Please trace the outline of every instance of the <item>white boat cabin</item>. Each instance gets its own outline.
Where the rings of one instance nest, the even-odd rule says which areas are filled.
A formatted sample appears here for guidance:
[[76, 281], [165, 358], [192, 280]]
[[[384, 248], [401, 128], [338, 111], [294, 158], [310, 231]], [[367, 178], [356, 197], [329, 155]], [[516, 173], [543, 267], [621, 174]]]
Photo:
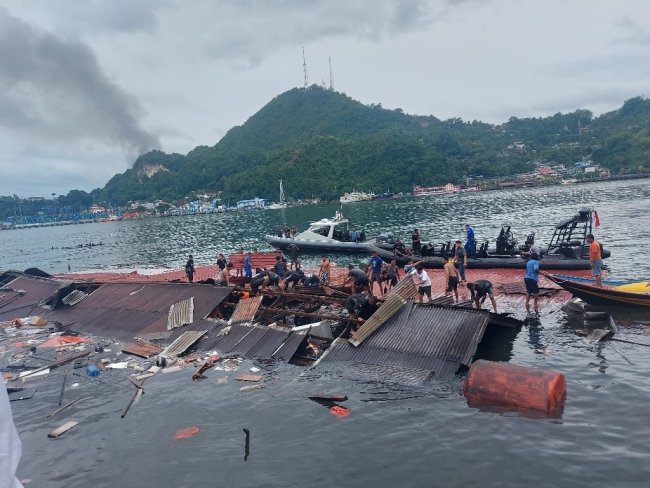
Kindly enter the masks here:
[[344, 218], [338, 210], [334, 218], [327, 218], [311, 223], [308, 229], [298, 234], [295, 238], [295, 240], [302, 240], [321, 241], [325, 242], [330, 241], [344, 241], [347, 235], [349, 237], [349, 220]]

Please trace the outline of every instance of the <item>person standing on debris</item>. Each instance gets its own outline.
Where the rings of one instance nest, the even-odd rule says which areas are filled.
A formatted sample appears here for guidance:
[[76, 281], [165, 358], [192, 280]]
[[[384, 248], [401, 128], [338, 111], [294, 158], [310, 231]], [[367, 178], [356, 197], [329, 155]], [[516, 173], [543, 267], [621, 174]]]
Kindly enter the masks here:
[[419, 231], [420, 230], [416, 228], [413, 232], [411, 238], [412, 236], [412, 254], [415, 255], [420, 255], [421, 253], [421, 236]]
[[188, 259], [185, 266], [185, 272], [189, 283], [193, 282], [193, 278], [195, 273], [195, 269], [194, 264], [193, 255], [189, 255]]
[[220, 253], [216, 262], [217, 265], [220, 270], [224, 270], [226, 268], [227, 262], [226, 258], [225, 257], [222, 253]]
[[233, 266], [233, 264], [229, 262], [217, 275], [215, 282], [216, 285], [221, 286], [230, 286], [230, 272]]
[[320, 283], [323, 285], [329, 285], [330, 279], [330, 271], [331, 263], [329, 259], [326, 255], [323, 255], [320, 264], [319, 273]]
[[428, 301], [431, 302], [431, 281], [429, 276], [427, 272], [424, 268], [422, 261], [419, 261], [412, 265], [414, 269], [409, 272], [414, 276], [415, 276], [418, 282], [418, 301], [423, 304], [423, 299], [425, 295], [428, 297]]
[[298, 256], [299, 248], [295, 243], [291, 243], [287, 248], [288, 253], [289, 251], [290, 261], [290, 269], [297, 269], [298, 267]]
[[485, 302], [486, 298], [489, 296], [494, 309], [494, 313], [497, 313], [497, 306], [496, 301], [494, 297], [493, 286], [490, 281], [481, 279], [473, 283], [467, 283], [467, 287], [470, 291], [472, 298], [475, 302], [476, 308], [481, 309], [481, 304]]
[[244, 257], [244, 276], [248, 278], [252, 278], [252, 255], [250, 251], [249, 250]]
[[378, 255], [377, 251], [372, 251], [372, 256], [370, 260], [371, 269], [369, 278], [370, 280], [370, 293], [374, 295], [374, 283], [377, 282], [379, 287], [379, 292], [380, 296], [383, 296], [382, 279], [382, 267], [384, 263], [382, 259]]
[[530, 313], [529, 304], [531, 296], [534, 298], [534, 308], [535, 312], [538, 312], [538, 300], [539, 290], [538, 283], [539, 259], [538, 255], [533, 253], [526, 264], [526, 273], [524, 279], [527, 294], [526, 299], [526, 311]]
[[444, 266], [443, 266], [447, 280], [446, 293], [454, 292], [456, 304], [459, 302], [458, 288], [459, 278], [459, 274], [454, 265], [450, 262], [448, 257], [444, 256], [443, 259]]
[[592, 275], [594, 276], [596, 286], [602, 288], [602, 268], [603, 264], [602, 257], [602, 251], [601, 246], [599, 242], [595, 240], [593, 234], [589, 234], [586, 238], [587, 242], [589, 245], [589, 258]]
[[390, 263], [385, 266], [387, 278], [386, 282], [388, 286], [386, 291], [390, 290], [398, 284], [399, 280], [399, 269], [396, 259], [391, 259]]
[[368, 291], [370, 283], [368, 275], [360, 268], [355, 269], [353, 265], [348, 265], [349, 270], [346, 279], [343, 285], [344, 288], [348, 283], [351, 283], [352, 289], [352, 294], [358, 293], [362, 291]]
[[466, 283], [465, 269], [467, 265], [467, 251], [463, 248], [461, 240], [456, 240], [455, 245], [454, 257], [456, 266], [457, 266], [460, 277], [460, 284]]

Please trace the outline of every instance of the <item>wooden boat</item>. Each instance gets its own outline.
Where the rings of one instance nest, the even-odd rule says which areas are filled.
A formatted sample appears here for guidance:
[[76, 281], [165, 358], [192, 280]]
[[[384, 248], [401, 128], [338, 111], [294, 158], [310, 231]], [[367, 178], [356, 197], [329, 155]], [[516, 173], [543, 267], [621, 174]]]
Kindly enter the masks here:
[[542, 274], [575, 296], [592, 305], [620, 306], [631, 307], [639, 307], [650, 308], [650, 294], [628, 292], [610, 288], [602, 288], [569, 279], [570, 277], [551, 274], [543, 273]]

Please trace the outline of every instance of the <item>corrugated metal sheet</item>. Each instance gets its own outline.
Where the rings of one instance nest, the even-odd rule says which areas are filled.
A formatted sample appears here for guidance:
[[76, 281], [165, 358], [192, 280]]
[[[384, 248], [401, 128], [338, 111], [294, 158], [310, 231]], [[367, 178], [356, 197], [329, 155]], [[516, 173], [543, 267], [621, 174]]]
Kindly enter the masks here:
[[258, 296], [240, 300], [237, 305], [231, 317], [230, 323], [234, 324], [252, 321], [260, 306], [263, 296]]
[[156, 344], [147, 341], [135, 339], [133, 343], [127, 344], [121, 348], [123, 353], [130, 354], [145, 358], [149, 358], [158, 354], [162, 351], [162, 347]]
[[171, 305], [193, 297], [195, 322], [209, 315], [229, 294], [232, 289], [225, 287], [216, 287], [208, 285], [181, 283], [108, 283], [99, 287], [81, 302], [72, 307], [59, 307], [46, 314], [47, 320], [60, 322], [69, 329], [83, 333], [109, 337], [127, 341], [142, 334], [166, 331]]
[[444, 306], [451, 306], [454, 304], [454, 300], [452, 296], [444, 296], [444, 295], [432, 299], [429, 303], [433, 305]]
[[45, 303], [55, 297], [59, 289], [70, 283], [44, 278], [40, 278], [28, 276], [19, 276], [0, 288], [0, 321], [11, 320], [32, 315], [44, 315], [49, 309], [43, 306]]
[[207, 331], [188, 331], [184, 333], [162, 351], [160, 355], [171, 358], [174, 358], [182, 354], [201, 338]]
[[280, 360], [289, 361], [293, 356], [296, 352], [300, 346], [306, 339], [308, 335], [294, 334], [290, 334], [283, 344], [272, 354], [272, 357]]
[[344, 362], [353, 362], [427, 371], [438, 377], [446, 377], [454, 374], [461, 363], [468, 365], [482, 337], [490, 315], [486, 311], [430, 306], [419, 306], [410, 302], [405, 305], [359, 347], [354, 347], [346, 341], [336, 340], [318, 364], [323, 365]]
[[369, 319], [365, 321], [350, 340], [350, 343], [355, 346], [359, 346], [390, 318], [402, 308], [407, 303], [402, 297], [397, 294], [391, 294], [385, 301], [373, 314]]
[[167, 329], [171, 330], [184, 325], [193, 323], [194, 315], [194, 297], [190, 297], [171, 305], [169, 309], [167, 325]]
[[393, 383], [412, 386], [419, 386], [425, 383], [433, 374], [429, 371], [411, 368], [406, 368], [395, 366], [370, 364], [354, 362], [351, 367], [356, 372], [356, 376], [359, 376], [378, 381]]
[[416, 286], [412, 275], [408, 274], [389, 292], [389, 296], [392, 295], [397, 295], [405, 300], [409, 300], [414, 299], [417, 295], [417, 286]]
[[72, 306], [80, 302], [88, 296], [87, 294], [79, 290], [73, 290], [61, 300], [63, 304], [67, 305]]

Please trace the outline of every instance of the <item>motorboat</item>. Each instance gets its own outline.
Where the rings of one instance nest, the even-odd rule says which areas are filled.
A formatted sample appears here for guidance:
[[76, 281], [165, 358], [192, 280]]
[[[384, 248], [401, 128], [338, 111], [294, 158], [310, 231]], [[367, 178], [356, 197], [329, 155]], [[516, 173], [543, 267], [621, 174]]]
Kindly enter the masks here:
[[[587, 235], [592, 234], [593, 208], [582, 208], [572, 217], [557, 224], [549, 244], [546, 248], [540, 248], [540, 268], [546, 270], [589, 270], [590, 266], [588, 255], [590, 246], [586, 241]], [[482, 269], [495, 268], [506, 268], [525, 269], [529, 251], [535, 243], [535, 233], [528, 234], [524, 245], [518, 245], [509, 225], [504, 225], [496, 240], [496, 248], [490, 248], [487, 240], [478, 246], [476, 257], [468, 257], [468, 268]], [[377, 253], [385, 260], [396, 259], [398, 264], [404, 265], [410, 262], [422, 260], [426, 268], [443, 268], [443, 257], [452, 257], [454, 252], [452, 240], [435, 245], [430, 243], [422, 246], [421, 254], [417, 256], [412, 255], [411, 250], [394, 239], [390, 234], [382, 234], [375, 239], [375, 244], [381, 250]], [[604, 259], [610, 257], [610, 252], [604, 249], [601, 254]]]
[[342, 196], [340, 198], [340, 203], [351, 203], [364, 201], [368, 201], [372, 200], [375, 196], [374, 192], [368, 193], [356, 191], [347, 192]]
[[346, 254], [351, 253], [369, 253], [378, 249], [372, 242], [367, 240], [364, 232], [358, 232], [350, 229], [349, 220], [344, 217], [338, 210], [333, 218], [325, 218], [311, 223], [308, 229], [292, 237], [285, 237], [281, 230], [275, 235], [266, 235], [265, 240], [274, 247], [285, 251], [289, 245], [294, 244], [299, 248], [300, 252], [321, 252]]
[[650, 294], [641, 292], [623, 291], [622, 287], [609, 288], [605, 282], [603, 282], [604, 287], [598, 287], [593, 284], [584, 282], [584, 280], [576, 280], [571, 277], [554, 274], [543, 274], [548, 278], [561, 287], [571, 293], [576, 297], [591, 305], [602, 306], [618, 306], [650, 308]]

